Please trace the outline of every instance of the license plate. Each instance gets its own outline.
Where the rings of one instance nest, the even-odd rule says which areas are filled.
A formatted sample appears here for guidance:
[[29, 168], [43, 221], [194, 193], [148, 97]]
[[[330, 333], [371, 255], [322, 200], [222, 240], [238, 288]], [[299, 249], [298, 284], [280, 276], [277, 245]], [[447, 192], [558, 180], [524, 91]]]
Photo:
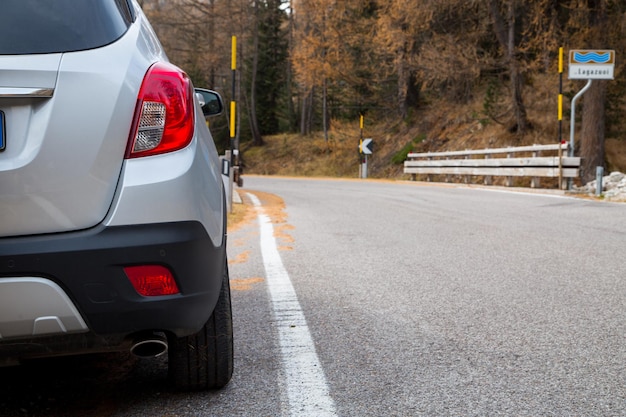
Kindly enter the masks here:
[[4, 113], [0, 110], [0, 152], [5, 150], [6, 142], [6, 137], [5, 130], [6, 132], [5, 125], [5, 117]]

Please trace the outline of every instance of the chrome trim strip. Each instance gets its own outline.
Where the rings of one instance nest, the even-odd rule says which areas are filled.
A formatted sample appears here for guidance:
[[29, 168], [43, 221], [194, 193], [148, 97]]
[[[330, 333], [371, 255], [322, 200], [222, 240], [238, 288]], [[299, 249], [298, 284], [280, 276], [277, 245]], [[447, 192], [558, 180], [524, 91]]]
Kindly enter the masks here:
[[53, 96], [54, 90], [53, 88], [47, 88], [9, 87], [0, 87], [0, 97], [26, 98], [30, 97], [41, 98], [49, 98]]

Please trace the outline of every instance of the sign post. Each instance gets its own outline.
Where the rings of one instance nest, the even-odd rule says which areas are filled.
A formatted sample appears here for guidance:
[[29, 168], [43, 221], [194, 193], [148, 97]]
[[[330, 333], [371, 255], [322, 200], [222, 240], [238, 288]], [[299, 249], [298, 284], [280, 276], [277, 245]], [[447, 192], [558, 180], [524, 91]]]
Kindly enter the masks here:
[[367, 178], [368, 156], [373, 153], [373, 138], [367, 138], [360, 141], [359, 148], [359, 153], [363, 156], [362, 169], [362, 178]]
[[[242, 182], [239, 170], [239, 142], [237, 139], [237, 126], [236, 122], [237, 112], [237, 102], [236, 98], [237, 88], [237, 37], [232, 35], [231, 42], [231, 65], [230, 65], [232, 73], [230, 110], [230, 139], [229, 143], [230, 151], [230, 179], [229, 183], [231, 199], [233, 194], [233, 182], [234, 182], [241, 187]], [[229, 211], [232, 213], [232, 200]]]
[[362, 149], [363, 136], [364, 122], [364, 118], [363, 114], [361, 114], [359, 123], [360, 129], [359, 151], [359, 178], [364, 178], [363, 167], [364, 169], [364, 162], [362, 153], [361, 149]]
[[[593, 80], [614, 80], [615, 50], [569, 50], [569, 79], [584, 79], [588, 80], [585, 86], [576, 94], [572, 100], [571, 107], [570, 134], [569, 156], [574, 156], [575, 134], [575, 109], [576, 101], [591, 87]], [[568, 179], [568, 189], [572, 189], [572, 179]]]
[[363, 139], [364, 117], [362, 114], [360, 117], [360, 128], [359, 153], [359, 178], [367, 179], [367, 173], [368, 155], [371, 155], [373, 152], [373, 140], [370, 138]]
[[[558, 63], [559, 81], [558, 109], [558, 143], [560, 144], [564, 143], [562, 139], [562, 135], [563, 131], [562, 126], [563, 104], [563, 56], [564, 54], [563, 47], [559, 47], [559, 59]], [[563, 179], [562, 160], [562, 155], [563, 151], [561, 146], [559, 146], [558, 154], [559, 162], [559, 178], [558, 183], [559, 189], [563, 189], [564, 185]]]

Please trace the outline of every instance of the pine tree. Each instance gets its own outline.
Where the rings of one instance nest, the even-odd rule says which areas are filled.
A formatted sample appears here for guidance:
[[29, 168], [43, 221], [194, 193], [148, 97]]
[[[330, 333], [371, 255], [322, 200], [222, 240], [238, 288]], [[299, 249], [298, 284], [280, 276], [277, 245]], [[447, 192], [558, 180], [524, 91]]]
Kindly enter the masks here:
[[272, 135], [281, 132], [281, 120], [283, 129], [287, 128], [289, 115], [287, 114], [286, 95], [288, 46], [287, 27], [287, 16], [283, 8], [283, 0], [267, 0], [261, 6], [259, 26], [259, 53], [258, 72], [260, 76], [257, 85], [257, 114], [262, 134]]

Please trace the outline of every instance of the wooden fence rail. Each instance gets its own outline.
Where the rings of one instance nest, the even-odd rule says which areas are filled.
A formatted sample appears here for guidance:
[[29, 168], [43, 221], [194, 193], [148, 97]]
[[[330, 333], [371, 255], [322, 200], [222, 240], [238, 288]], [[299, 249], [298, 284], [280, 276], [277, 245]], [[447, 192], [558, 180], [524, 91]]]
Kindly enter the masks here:
[[[568, 143], [563, 144], [543, 145], [460, 151], [419, 153], [409, 153], [404, 164], [404, 173], [411, 174], [411, 178], [415, 180], [418, 173], [428, 175], [428, 181], [435, 174], [446, 175], [446, 182], [450, 180], [448, 176], [455, 175], [465, 176], [466, 181], [469, 176], [485, 176], [485, 184], [492, 184], [492, 176], [506, 176], [506, 185], [511, 186], [513, 177], [532, 177], [531, 186], [535, 188], [539, 187], [539, 177], [559, 178], [562, 188], [566, 179], [579, 177], [581, 158], [564, 156], [568, 148]], [[544, 157], [545, 153], [558, 154]]]

